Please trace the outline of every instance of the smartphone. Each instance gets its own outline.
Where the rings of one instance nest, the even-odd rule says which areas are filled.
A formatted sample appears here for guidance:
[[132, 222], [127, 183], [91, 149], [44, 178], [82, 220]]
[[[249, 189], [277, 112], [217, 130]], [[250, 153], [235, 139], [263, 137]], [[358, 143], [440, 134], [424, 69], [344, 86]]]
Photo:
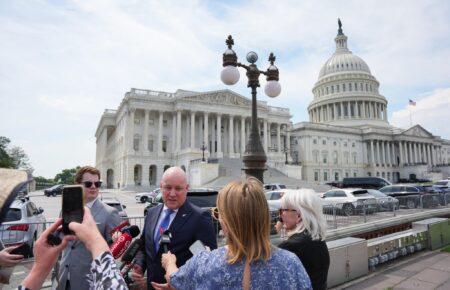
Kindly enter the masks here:
[[29, 256], [31, 252], [31, 248], [29, 244], [25, 243], [23, 243], [23, 244], [16, 248], [9, 253], [13, 254], [22, 255], [25, 257]]
[[206, 250], [206, 248], [204, 244], [199, 240], [198, 240], [192, 244], [189, 248], [190, 252], [195, 256], [196, 255], [202, 251]]
[[70, 186], [64, 186], [62, 192], [62, 217], [63, 221], [62, 226], [62, 232], [65, 234], [73, 234], [73, 233], [68, 226], [70, 222], [74, 221], [80, 223], [83, 221], [84, 211], [84, 203], [85, 205], [83, 187], [80, 185], [72, 185]]

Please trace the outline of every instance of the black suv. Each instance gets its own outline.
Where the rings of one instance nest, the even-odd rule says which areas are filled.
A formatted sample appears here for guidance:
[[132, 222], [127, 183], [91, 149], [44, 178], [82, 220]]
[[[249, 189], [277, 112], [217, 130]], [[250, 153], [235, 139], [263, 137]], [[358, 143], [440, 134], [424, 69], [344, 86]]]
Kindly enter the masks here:
[[378, 177], [355, 177], [351, 178], [344, 178], [342, 182], [342, 188], [353, 188], [372, 189], [379, 189], [383, 187], [391, 184], [390, 182], [382, 178]]
[[425, 188], [423, 186], [411, 184], [398, 184], [386, 186], [380, 189], [381, 192], [389, 196], [397, 198], [399, 202], [400, 207], [405, 207], [410, 209], [415, 208], [422, 206], [424, 208], [434, 207], [440, 205], [440, 197], [436, 194], [431, 193]]
[[60, 195], [62, 194], [62, 190], [64, 186], [63, 184], [58, 184], [44, 190], [44, 195], [48, 197], [53, 196]]

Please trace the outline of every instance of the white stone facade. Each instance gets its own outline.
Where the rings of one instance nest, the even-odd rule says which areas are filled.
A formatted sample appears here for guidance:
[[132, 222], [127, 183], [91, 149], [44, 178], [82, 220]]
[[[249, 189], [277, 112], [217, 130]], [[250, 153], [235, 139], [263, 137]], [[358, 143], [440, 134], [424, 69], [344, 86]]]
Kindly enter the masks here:
[[[96, 165], [101, 171], [102, 175], [107, 182], [107, 186], [116, 188], [157, 187], [164, 171], [167, 167], [177, 165], [189, 171], [190, 164], [202, 158], [203, 148], [207, 159], [240, 158], [244, 152], [250, 129], [251, 105], [250, 100], [238, 94], [228, 90], [200, 93], [179, 90], [175, 93], [158, 92], [147, 90], [132, 89], [125, 97], [117, 110], [106, 110], [102, 116], [96, 132], [97, 144]], [[268, 154], [269, 163], [284, 162], [284, 150], [289, 150], [289, 133], [291, 116], [288, 109], [269, 106], [264, 102], [258, 102], [258, 118], [260, 122], [262, 144]]]

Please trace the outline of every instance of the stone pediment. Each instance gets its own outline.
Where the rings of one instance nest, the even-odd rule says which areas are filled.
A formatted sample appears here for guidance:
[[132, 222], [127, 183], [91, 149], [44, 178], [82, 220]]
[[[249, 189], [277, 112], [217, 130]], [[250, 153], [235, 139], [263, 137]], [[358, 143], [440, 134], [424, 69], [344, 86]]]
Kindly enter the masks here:
[[409, 129], [406, 130], [401, 134], [404, 135], [418, 137], [430, 138], [434, 137], [432, 134], [419, 125], [415, 125], [417, 126], [412, 127]]
[[[186, 100], [195, 101], [204, 103], [213, 104], [230, 105], [250, 107], [252, 102], [248, 99], [238, 94], [228, 91], [218, 91], [220, 92], [215, 92], [202, 94], [191, 96], [184, 97], [181, 99]], [[260, 103], [258, 107], [261, 107]]]

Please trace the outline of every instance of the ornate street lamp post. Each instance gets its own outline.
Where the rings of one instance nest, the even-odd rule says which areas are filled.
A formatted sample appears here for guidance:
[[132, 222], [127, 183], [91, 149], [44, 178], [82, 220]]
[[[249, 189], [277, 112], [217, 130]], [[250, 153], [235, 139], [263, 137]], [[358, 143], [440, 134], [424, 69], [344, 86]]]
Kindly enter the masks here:
[[205, 156], [205, 151], [207, 148], [203, 142], [203, 144], [201, 148], [200, 148], [202, 151], [202, 162], [205, 162], [206, 161]]
[[245, 152], [243, 157], [244, 169], [246, 175], [255, 177], [263, 183], [263, 174], [266, 169], [266, 165], [267, 158], [262, 145], [260, 138], [257, 114], [257, 92], [256, 88], [260, 86], [259, 79], [260, 73], [266, 76], [267, 83], [265, 87], [265, 93], [270, 97], [277, 97], [281, 91], [281, 87], [279, 83], [279, 73], [278, 68], [274, 65], [275, 57], [271, 52], [269, 57], [270, 67], [265, 71], [260, 71], [255, 64], [258, 59], [258, 55], [254, 52], [249, 52], [246, 57], [250, 65], [247, 65], [237, 62], [237, 56], [232, 48], [234, 41], [230, 34], [226, 41], [228, 48], [223, 54], [223, 69], [221, 73], [221, 80], [227, 85], [233, 85], [237, 83], [240, 76], [237, 67], [241, 67], [246, 69], [246, 75], [248, 79], [248, 83], [247, 87], [251, 87], [252, 101], [252, 107], [251, 130]]

